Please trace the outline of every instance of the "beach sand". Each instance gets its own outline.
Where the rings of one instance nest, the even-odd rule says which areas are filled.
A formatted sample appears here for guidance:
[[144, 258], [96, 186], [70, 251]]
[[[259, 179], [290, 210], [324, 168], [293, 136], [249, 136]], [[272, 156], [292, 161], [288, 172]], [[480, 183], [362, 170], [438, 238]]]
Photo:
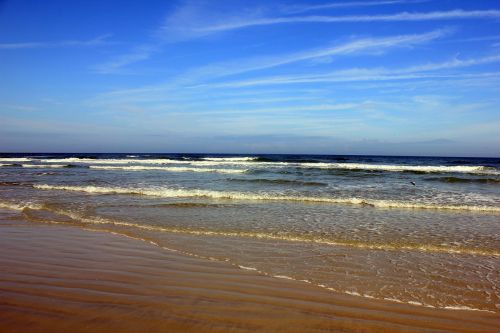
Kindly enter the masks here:
[[228, 263], [211, 261], [179, 254], [138, 239], [99, 231], [92, 231], [70, 226], [37, 224], [20, 221], [0, 221], [0, 332], [482, 332], [500, 332], [500, 315], [486, 312], [453, 310], [441, 310], [374, 300], [337, 293], [296, 281], [265, 276], [253, 271], [241, 269]]

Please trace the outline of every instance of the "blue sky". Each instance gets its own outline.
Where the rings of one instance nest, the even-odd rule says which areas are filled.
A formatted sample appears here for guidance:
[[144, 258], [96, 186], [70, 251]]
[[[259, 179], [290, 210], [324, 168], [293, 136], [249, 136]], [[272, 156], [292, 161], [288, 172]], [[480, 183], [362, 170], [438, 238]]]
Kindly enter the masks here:
[[473, 156], [500, 156], [500, 1], [421, 0], [287, 1], [8, 1], [0, 1], [0, 151], [77, 152], [184, 152], [263, 153], [362, 154]]

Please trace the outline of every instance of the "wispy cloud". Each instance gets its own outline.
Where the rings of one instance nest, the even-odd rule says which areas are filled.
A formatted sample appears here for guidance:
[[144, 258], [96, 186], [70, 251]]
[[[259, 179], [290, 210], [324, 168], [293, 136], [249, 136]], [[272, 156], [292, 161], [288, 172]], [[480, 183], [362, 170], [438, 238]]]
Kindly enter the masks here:
[[430, 0], [382, 0], [380, 1], [362, 1], [340, 2], [327, 3], [314, 5], [296, 5], [282, 6], [281, 9], [284, 13], [292, 14], [318, 10], [333, 9], [343, 8], [366, 7], [380, 6], [389, 5], [408, 4], [412, 4], [426, 2]]
[[207, 78], [221, 77], [277, 67], [294, 63], [337, 56], [372, 53], [381, 54], [392, 48], [411, 47], [437, 39], [450, 33], [450, 29], [439, 29], [430, 32], [419, 34], [400, 35], [387, 37], [360, 38], [337, 45], [300, 52], [269, 57], [261, 57], [245, 59], [206, 66], [192, 70], [182, 76], [182, 81], [192, 81]]
[[[219, 87], [245, 87], [263, 85], [274, 85], [307, 83], [328, 82], [374, 81], [403, 80], [429, 78], [435, 78], [466, 77], [472, 75], [466, 74], [447, 74], [431, 73], [440, 70], [467, 67], [485, 64], [500, 62], [500, 54], [478, 58], [462, 59], [455, 58], [448, 61], [437, 63], [430, 63], [397, 69], [386, 69], [382, 68], [368, 69], [359, 68], [335, 71], [327, 73], [306, 75], [293, 75], [266, 77], [242, 81], [233, 81], [225, 83], [212, 85]], [[475, 73], [474, 76], [482, 76], [500, 75], [500, 73]]]
[[331, 3], [318, 5], [292, 6], [272, 7], [274, 6], [235, 7], [227, 6], [222, 8], [212, 2], [209, 6], [204, 2], [189, 1], [184, 3], [166, 17], [163, 24], [153, 34], [150, 42], [139, 46], [126, 53], [117, 56], [110, 61], [99, 65], [94, 68], [98, 73], [115, 73], [125, 66], [148, 59], [163, 48], [168, 43], [183, 41], [223, 32], [255, 26], [300, 23], [331, 23], [356, 22], [407, 21], [440, 20], [453, 19], [490, 18], [500, 18], [500, 10], [478, 10], [472, 11], [458, 10], [421, 13], [414, 13], [404, 12], [386, 15], [322, 16], [298, 16], [292, 15], [301, 12], [317, 10], [325, 8], [354, 7], [396, 4], [406, 4], [423, 2], [428, 0], [379, 0], [381, 1], [365, 2], [360, 1]]
[[134, 49], [127, 53], [118, 56], [107, 62], [94, 66], [93, 70], [98, 73], [103, 74], [117, 73], [120, 69], [128, 65], [141, 61], [149, 59], [154, 53], [159, 51], [160, 47], [159, 45], [149, 44], [145, 44], [134, 48]]
[[338, 15], [334, 16], [320, 15], [295, 15], [304, 12], [339, 8], [379, 6], [383, 5], [410, 4], [425, 2], [429, 0], [377, 0], [371, 1], [335, 2], [320, 4], [274, 5], [246, 7], [242, 6], [231, 6], [231, 1], [222, 8], [218, 7], [217, 3], [196, 1], [188, 1], [179, 6], [165, 18], [164, 24], [158, 30], [158, 35], [165, 40], [172, 42], [208, 36], [212, 34], [256, 26], [302, 23], [327, 23], [412, 21], [442, 20], [459, 19], [483, 19], [500, 17], [500, 10], [464, 10], [460, 9], [445, 11], [421, 12], [401, 12], [392, 14], [376, 15]]
[[[225, 83], [206, 83], [220, 78], [292, 64], [327, 57], [339, 57], [349, 55], [372, 54], [381, 54], [393, 48], [413, 47], [417, 45], [435, 40], [450, 33], [450, 29], [440, 29], [420, 34], [400, 35], [385, 37], [361, 38], [323, 48], [288, 54], [283, 54], [270, 57], [262, 57], [241, 59], [199, 67], [189, 70], [166, 82], [134, 89], [117, 90], [106, 93], [99, 96], [90, 103], [114, 103], [124, 99], [137, 101], [150, 100], [158, 101], [165, 100], [165, 95], [180, 94], [179, 88], [189, 88], [183, 93], [193, 94], [190, 88], [206, 87], [210, 88], [227, 87], [242, 87], [246, 86], [285, 83], [292, 83], [299, 80], [327, 80], [331, 78], [318, 78], [310, 76], [302, 77], [284, 77], [257, 79], [248, 81], [232, 81]], [[362, 73], [339, 72], [339, 77], [351, 78], [355, 76], [359, 77]], [[362, 75], [381, 76], [379, 72], [366, 73]]]
[[68, 40], [52, 42], [31, 42], [9, 43], [0, 43], [0, 50], [8, 50], [29, 49], [44, 48], [67, 47], [88, 47], [99, 46], [113, 43], [107, 40], [113, 35], [111, 34], [105, 34], [89, 40]]
[[255, 26], [300, 23], [337, 23], [360, 22], [383, 22], [406, 21], [452, 20], [455, 19], [496, 19], [500, 18], [500, 10], [475, 10], [469, 11], [458, 9], [449, 11], [438, 11], [422, 13], [423, 12], [403, 12], [394, 14], [378, 15], [357, 15], [335, 16], [302, 16], [280, 17], [253, 19], [231, 20], [234, 22], [195, 27], [191, 28], [194, 36], [226, 31], [240, 29]]
[[214, 1], [208, 2], [188, 0], [184, 2], [166, 16], [164, 21], [157, 33], [158, 37], [166, 41], [173, 42], [206, 36], [213, 33], [201, 28], [205, 27], [217, 25], [223, 22], [234, 25], [240, 22], [257, 20], [272, 15], [276, 15], [276, 11], [269, 7], [257, 7], [245, 8], [238, 6], [236, 1], [232, 2], [220, 2]]
[[410, 67], [405, 72], [416, 72], [431, 71], [445, 69], [472, 66], [491, 63], [500, 62], [500, 54], [496, 54], [494, 55], [477, 58], [461, 59], [455, 58], [451, 60], [439, 63], [432, 63]]

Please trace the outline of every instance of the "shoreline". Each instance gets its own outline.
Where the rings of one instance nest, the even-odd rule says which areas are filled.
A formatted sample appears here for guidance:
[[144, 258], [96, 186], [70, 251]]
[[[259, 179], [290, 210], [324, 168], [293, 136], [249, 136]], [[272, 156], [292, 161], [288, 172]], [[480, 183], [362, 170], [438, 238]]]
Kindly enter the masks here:
[[296, 281], [265, 276], [244, 267], [182, 255], [128, 236], [70, 226], [35, 224], [29, 222], [9, 220], [0, 223], [0, 325], [5, 332], [23, 331], [38, 332], [58, 331], [91, 332], [109, 332], [168, 331], [241, 332], [259, 331], [272, 332], [308, 332], [331, 331], [356, 332], [492, 332], [500, 330], [500, 315], [486, 312], [435, 309], [370, 299], [338, 293]]

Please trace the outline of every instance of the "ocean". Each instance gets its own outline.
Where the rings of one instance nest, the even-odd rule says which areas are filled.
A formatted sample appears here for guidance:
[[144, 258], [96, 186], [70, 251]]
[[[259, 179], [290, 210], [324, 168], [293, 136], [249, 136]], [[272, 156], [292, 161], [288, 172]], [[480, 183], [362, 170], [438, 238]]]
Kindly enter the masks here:
[[148, 241], [153, 244], [191, 256], [230, 263], [241, 268], [282, 279], [291, 279], [341, 293], [426, 307], [500, 312], [500, 158], [297, 155], [149, 154], [37, 154], [0, 154], [0, 220], [20, 218], [36, 223], [57, 223], [108, 231]]

